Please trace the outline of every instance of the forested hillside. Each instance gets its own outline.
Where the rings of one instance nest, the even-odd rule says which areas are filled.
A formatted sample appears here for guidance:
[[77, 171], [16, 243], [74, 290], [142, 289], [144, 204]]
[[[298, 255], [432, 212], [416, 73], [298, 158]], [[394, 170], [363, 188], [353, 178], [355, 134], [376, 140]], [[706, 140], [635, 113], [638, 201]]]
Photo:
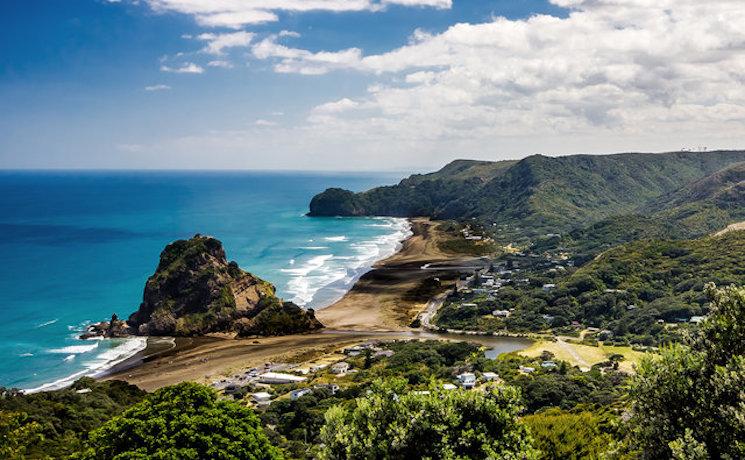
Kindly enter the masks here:
[[[689, 186], [694, 190], [719, 188], [712, 184], [728, 184], [742, 170], [737, 168], [712, 176], [707, 183], [703, 179], [735, 164], [745, 161], [745, 152], [721, 151], [704, 153], [682, 152], [659, 154], [622, 154], [603, 156], [581, 155], [558, 157], [532, 156], [517, 162], [470, 162], [461, 160], [451, 163], [437, 173], [413, 176], [394, 186], [377, 188], [357, 194], [339, 189], [331, 189], [314, 197], [310, 205], [310, 215], [358, 215], [425, 216], [458, 220], [474, 218], [485, 223], [508, 226], [529, 234], [577, 229], [622, 214], [632, 214], [655, 206], [655, 212], [661, 212], [673, 207], [685, 206], [701, 194], [687, 195], [682, 192]], [[739, 188], [726, 195], [713, 197], [714, 202], [737, 201]], [[676, 213], [665, 216], [670, 219], [680, 220], [684, 217], [682, 208]], [[677, 197], [665, 205], [664, 197]]]

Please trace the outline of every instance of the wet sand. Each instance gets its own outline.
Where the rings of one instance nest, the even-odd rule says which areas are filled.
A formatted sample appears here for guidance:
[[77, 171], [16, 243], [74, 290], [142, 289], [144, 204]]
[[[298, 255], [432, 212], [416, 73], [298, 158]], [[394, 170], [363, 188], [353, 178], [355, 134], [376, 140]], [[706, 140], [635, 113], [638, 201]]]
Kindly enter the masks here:
[[[177, 339], [174, 346], [164, 348], [163, 342], [151, 339], [146, 350], [118, 366], [105, 378], [125, 380], [148, 391], [184, 381], [208, 383], [222, 376], [271, 362], [302, 363], [365, 340], [390, 338], [440, 338], [431, 334], [412, 332], [408, 325], [424, 309], [429, 298], [452, 286], [459, 270], [449, 268], [476, 262], [472, 257], [462, 257], [442, 252], [438, 243], [443, 237], [438, 228], [441, 224], [424, 219], [411, 219], [413, 236], [406, 240], [397, 254], [377, 263], [371, 271], [364, 275], [342, 299], [327, 308], [317, 311], [317, 317], [328, 329], [318, 333], [254, 339], [234, 339], [227, 336]], [[424, 264], [432, 264], [438, 268], [422, 270]], [[439, 287], [433, 281], [434, 277], [442, 280]], [[519, 348], [528, 344], [509, 345]], [[472, 340], [465, 336], [459, 340]]]

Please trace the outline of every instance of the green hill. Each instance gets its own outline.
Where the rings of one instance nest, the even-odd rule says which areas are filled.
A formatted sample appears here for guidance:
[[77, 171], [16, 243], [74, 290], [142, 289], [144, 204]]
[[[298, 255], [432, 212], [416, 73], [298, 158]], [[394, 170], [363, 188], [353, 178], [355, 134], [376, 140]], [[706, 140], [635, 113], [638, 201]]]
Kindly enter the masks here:
[[394, 186], [382, 187], [357, 194], [339, 189], [330, 189], [314, 197], [310, 205], [310, 215], [386, 215], [403, 217], [420, 216], [458, 220], [475, 218], [485, 223], [507, 225], [528, 235], [579, 228], [621, 214], [629, 214], [736, 163], [745, 161], [745, 152], [722, 151], [704, 153], [682, 152], [655, 154], [578, 155], [559, 157], [532, 156], [516, 162], [472, 162], [461, 160], [452, 163], [433, 174], [413, 176]]
[[660, 219], [672, 222], [679, 226], [681, 230], [691, 235], [702, 235], [721, 228], [732, 222], [745, 220], [745, 163], [739, 163], [720, 170], [671, 194], [656, 200], [647, 207], [648, 211], [653, 211]]

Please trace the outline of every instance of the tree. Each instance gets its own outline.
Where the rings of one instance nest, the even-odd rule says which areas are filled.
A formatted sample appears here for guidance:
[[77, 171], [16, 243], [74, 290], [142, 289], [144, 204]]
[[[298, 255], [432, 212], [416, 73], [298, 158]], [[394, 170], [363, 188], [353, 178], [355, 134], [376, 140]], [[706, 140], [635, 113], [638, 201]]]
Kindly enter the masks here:
[[164, 459], [234, 459], [265, 460], [282, 458], [279, 450], [271, 445], [261, 426], [258, 418], [252, 410], [233, 401], [220, 399], [212, 389], [193, 383], [184, 383], [160, 389], [119, 416], [112, 419], [91, 433], [88, 448], [77, 458], [84, 459], [114, 459], [119, 460], [141, 458]]
[[703, 323], [699, 334], [690, 338], [685, 345], [672, 345], [663, 350], [660, 357], [647, 359], [642, 362], [632, 386], [633, 416], [631, 420], [633, 431], [633, 441], [645, 458], [745, 458], [745, 353], [745, 289], [732, 287], [716, 290], [711, 284], [706, 291], [712, 299], [710, 317]]
[[394, 379], [385, 383], [377, 381], [368, 395], [354, 401], [350, 408], [335, 406], [326, 413], [325, 424], [321, 431], [321, 438], [324, 444], [320, 454], [323, 459], [410, 459], [414, 458], [435, 459], [533, 459], [537, 456], [527, 430], [516, 418], [521, 409], [519, 391], [510, 387], [493, 387], [484, 392], [457, 390], [445, 391], [434, 388], [428, 393], [407, 392], [404, 380]]
[[9, 459], [18, 458], [23, 458], [28, 446], [38, 440], [41, 436], [42, 427], [36, 422], [29, 421], [27, 415], [23, 413], [4, 411], [0, 411], [0, 458], [5, 458]]
[[602, 458], [603, 454], [613, 448], [614, 440], [613, 436], [605, 430], [604, 424], [609, 424], [601, 416], [591, 412], [570, 413], [556, 409], [550, 409], [544, 412], [526, 416], [523, 420], [529, 428], [536, 446], [540, 451], [540, 458], [548, 460], [595, 459]]

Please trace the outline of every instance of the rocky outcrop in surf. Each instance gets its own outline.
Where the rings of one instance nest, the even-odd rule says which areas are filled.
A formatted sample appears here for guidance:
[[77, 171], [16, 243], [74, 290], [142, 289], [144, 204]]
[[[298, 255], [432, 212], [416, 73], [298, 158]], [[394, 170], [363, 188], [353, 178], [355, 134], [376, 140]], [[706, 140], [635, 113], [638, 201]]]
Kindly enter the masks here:
[[236, 262], [228, 262], [221, 242], [212, 237], [197, 235], [189, 240], [179, 240], [168, 245], [161, 254], [159, 264], [155, 272], [148, 280], [144, 290], [143, 301], [137, 311], [130, 316], [127, 322], [133, 332], [142, 335], [192, 336], [218, 332], [234, 332], [240, 335], [281, 335], [311, 331], [324, 327], [315, 317], [313, 310], [305, 310], [292, 303], [283, 301], [277, 297], [273, 285], [241, 269]]

